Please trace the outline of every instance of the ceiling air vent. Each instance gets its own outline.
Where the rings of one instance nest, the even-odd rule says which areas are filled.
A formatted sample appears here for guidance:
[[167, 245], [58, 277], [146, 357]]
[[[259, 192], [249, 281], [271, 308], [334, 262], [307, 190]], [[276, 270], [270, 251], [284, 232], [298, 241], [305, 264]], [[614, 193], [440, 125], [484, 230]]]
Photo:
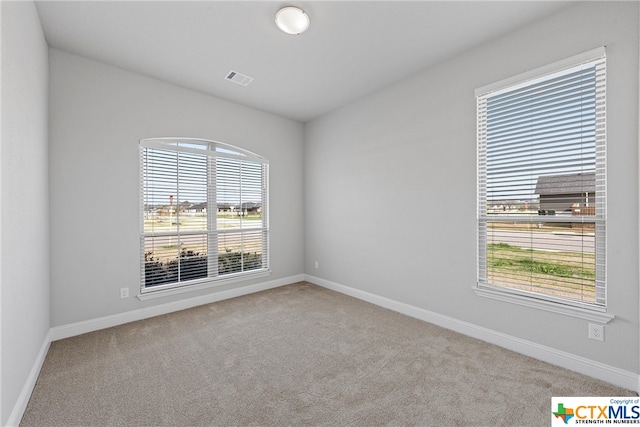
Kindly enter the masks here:
[[253, 80], [254, 79], [250, 77], [232, 70], [226, 75], [225, 79], [226, 79], [232, 82], [245, 86], [249, 85]]

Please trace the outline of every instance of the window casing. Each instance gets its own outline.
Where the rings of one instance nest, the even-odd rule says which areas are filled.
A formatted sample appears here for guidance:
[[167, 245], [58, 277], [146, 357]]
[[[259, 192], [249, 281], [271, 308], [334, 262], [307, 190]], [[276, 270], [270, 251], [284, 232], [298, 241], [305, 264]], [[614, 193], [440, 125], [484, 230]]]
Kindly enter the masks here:
[[229, 145], [213, 141], [188, 138], [152, 138], [140, 140], [140, 211], [141, 293], [145, 293], [218, 281], [242, 280], [269, 270], [268, 184], [268, 161], [254, 153]]
[[605, 50], [600, 48], [508, 80], [477, 89], [478, 195], [478, 288], [491, 291], [598, 311], [606, 311], [606, 137]]

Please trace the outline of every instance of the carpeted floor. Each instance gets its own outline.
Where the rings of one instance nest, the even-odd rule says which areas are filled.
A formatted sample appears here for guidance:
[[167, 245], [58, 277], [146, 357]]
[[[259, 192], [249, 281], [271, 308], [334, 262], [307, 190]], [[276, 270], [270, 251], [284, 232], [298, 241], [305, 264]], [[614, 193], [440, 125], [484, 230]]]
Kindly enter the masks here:
[[551, 422], [551, 396], [629, 396], [635, 393], [509, 351], [307, 283], [300, 283], [53, 342], [21, 424], [25, 426], [93, 425], [232, 426], [283, 426], [288, 425], [375, 426], [379, 425], [460, 426], [547, 426]]

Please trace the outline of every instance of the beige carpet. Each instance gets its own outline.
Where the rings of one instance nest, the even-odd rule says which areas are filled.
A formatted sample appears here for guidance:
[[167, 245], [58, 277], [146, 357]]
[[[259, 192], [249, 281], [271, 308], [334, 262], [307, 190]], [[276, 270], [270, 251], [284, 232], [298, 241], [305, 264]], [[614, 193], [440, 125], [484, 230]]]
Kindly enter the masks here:
[[634, 393], [375, 306], [307, 283], [301, 283], [53, 342], [22, 421], [23, 426], [92, 425], [125, 425], [184, 426], [188, 425], [247, 426], [323, 425], [340, 426], [414, 425], [427, 426], [509, 426], [522, 425], [549, 426], [551, 419], [551, 396], [628, 396]]

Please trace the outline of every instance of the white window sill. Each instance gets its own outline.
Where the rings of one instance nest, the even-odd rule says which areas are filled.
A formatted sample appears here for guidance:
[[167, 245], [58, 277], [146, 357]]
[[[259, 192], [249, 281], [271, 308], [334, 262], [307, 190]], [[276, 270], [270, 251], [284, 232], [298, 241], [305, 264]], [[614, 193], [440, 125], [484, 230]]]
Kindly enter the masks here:
[[540, 300], [490, 289], [482, 288], [477, 286], [472, 288], [478, 296], [520, 305], [546, 311], [600, 323], [605, 324], [612, 320], [615, 316], [607, 313], [585, 308], [568, 306], [548, 301]]
[[232, 283], [270, 276], [270, 270], [260, 270], [253, 273], [239, 274], [223, 278], [224, 279], [214, 279], [210, 278], [192, 282], [193, 283], [175, 286], [167, 288], [156, 289], [152, 288], [140, 291], [142, 292], [136, 297], [142, 301], [163, 297], [210, 288]]

